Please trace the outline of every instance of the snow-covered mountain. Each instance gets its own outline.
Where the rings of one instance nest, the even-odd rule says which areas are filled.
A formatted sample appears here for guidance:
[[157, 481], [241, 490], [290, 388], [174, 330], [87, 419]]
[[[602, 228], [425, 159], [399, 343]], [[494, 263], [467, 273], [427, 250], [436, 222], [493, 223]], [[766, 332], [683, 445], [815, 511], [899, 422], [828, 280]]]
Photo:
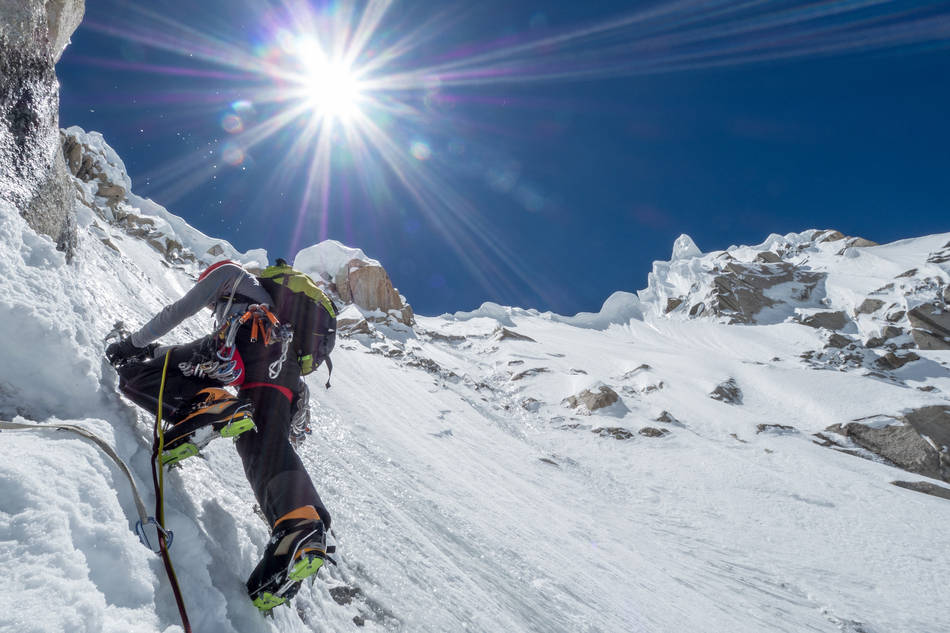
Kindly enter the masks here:
[[[476, 311], [428, 317], [349, 304], [342, 315], [332, 390], [324, 390], [322, 371], [310, 377], [315, 432], [299, 451], [333, 516], [340, 559], [271, 620], [259, 616], [242, 586], [268, 538], [231, 443], [221, 439], [168, 475], [167, 523], [175, 534], [172, 554], [195, 631], [636, 631], [936, 633], [947, 630], [949, 480], [950, 358], [945, 331], [950, 233], [877, 246], [824, 231], [808, 231], [705, 255], [685, 236], [676, 242], [671, 262], [656, 262], [644, 291], [611, 295], [599, 313], [567, 316], [486, 304]], [[116, 396], [114, 371], [102, 360], [103, 338], [119, 319], [135, 327], [187, 289], [204, 263], [225, 256], [258, 266], [268, 257], [203, 235], [158, 205], [134, 195], [120, 160], [97, 134], [70, 128], [61, 137], [76, 196], [76, 244], [72, 263], [7, 204], [0, 209], [0, 324], [4, 339], [0, 383], [0, 420], [76, 423], [100, 435], [130, 464], [142, 493], [149, 493], [151, 417]], [[0, 442], [0, 632], [177, 631], [177, 610], [159, 558], [137, 541], [133, 500], [119, 469], [91, 443], [61, 431], [3, 431]], [[382, 264], [335, 242], [303, 250], [297, 261], [345, 303], [361, 296], [360, 270]], [[201, 315], [173, 334], [181, 342], [207, 332], [210, 319]]]

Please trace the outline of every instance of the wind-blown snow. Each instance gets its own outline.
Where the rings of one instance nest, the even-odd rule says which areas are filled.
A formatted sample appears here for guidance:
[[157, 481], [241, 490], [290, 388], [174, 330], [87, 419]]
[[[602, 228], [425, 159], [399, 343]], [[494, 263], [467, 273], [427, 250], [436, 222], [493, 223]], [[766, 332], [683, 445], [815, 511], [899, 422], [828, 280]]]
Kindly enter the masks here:
[[[950, 501], [892, 486], [891, 480], [926, 481], [878, 461], [818, 447], [812, 435], [831, 425], [948, 401], [950, 352], [919, 351], [923, 363], [892, 381], [848, 371], [818, 371], [801, 362], [800, 353], [823, 346], [822, 332], [794, 323], [736, 327], [709, 320], [660, 319], [652, 310], [661, 293], [696, 281], [709, 253], [656, 265], [650, 291], [612, 294], [599, 313], [568, 317], [487, 303], [474, 312], [418, 318], [414, 330], [377, 324], [338, 340], [332, 389], [324, 390], [322, 371], [312, 377], [313, 435], [299, 451], [333, 516], [340, 566], [326, 566], [289, 608], [277, 608], [274, 620], [263, 619], [246, 598], [243, 585], [268, 539], [232, 444], [220, 439], [166, 477], [168, 526], [176, 533], [172, 553], [196, 632], [346, 631], [366, 631], [722, 632], [933, 633], [947, 629], [942, 588], [949, 587]], [[5, 337], [0, 375], [0, 418], [75, 423], [100, 434], [130, 463], [142, 492], [149, 493], [150, 417], [115, 396], [116, 373], [102, 360], [102, 338], [120, 317], [135, 327], [191, 286], [194, 265], [169, 265], [147, 244], [94, 217], [86, 218], [72, 266], [9, 207], [0, 216], [0, 326]], [[0, 442], [0, 631], [180, 631], [175, 604], [160, 562], [131, 533], [136, 513], [126, 483], [115, 466], [89, 442], [55, 431], [3, 431]], [[805, 255], [828, 270], [828, 296], [847, 302], [948, 236], [937, 236], [861, 250], [857, 258], [832, 258], [821, 245]], [[617, 404], [591, 413], [569, 408], [566, 397], [602, 387], [617, 392]], [[295, 263], [328, 272], [353, 250], [320, 244]], [[707, 394], [731, 377], [743, 392], [741, 406], [713, 400]], [[206, 333], [211, 319], [201, 314], [174, 335], [180, 342]], [[208, 244], [181, 225], [173, 227], [199, 249]], [[737, 259], [760, 250], [761, 246], [729, 249]], [[795, 240], [795, 235], [769, 239], [770, 247]]]
[[689, 235], [682, 234], [674, 242], [672, 254], [672, 260], [690, 259], [696, 257], [700, 257], [702, 253]]
[[361, 249], [348, 247], [335, 240], [325, 240], [317, 244], [300, 250], [293, 261], [294, 268], [316, 277], [325, 277], [332, 280], [343, 267], [353, 259], [361, 260], [371, 265], [381, 265], [378, 261], [367, 257]]

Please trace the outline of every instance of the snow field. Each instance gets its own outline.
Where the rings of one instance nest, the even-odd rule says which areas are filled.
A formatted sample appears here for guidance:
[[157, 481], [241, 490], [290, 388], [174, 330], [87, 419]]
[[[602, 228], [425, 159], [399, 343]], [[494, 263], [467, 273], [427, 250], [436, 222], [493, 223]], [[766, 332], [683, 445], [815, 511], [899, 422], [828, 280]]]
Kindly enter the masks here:
[[[800, 352], [823, 347], [822, 333], [799, 325], [735, 326], [654, 317], [644, 298], [617, 292], [599, 314], [566, 317], [488, 304], [470, 313], [419, 318], [415, 333], [380, 326], [377, 334], [341, 338], [334, 356], [333, 388], [325, 391], [323, 369], [309, 379], [313, 401], [313, 434], [299, 451], [333, 517], [340, 567], [328, 566], [270, 621], [247, 601], [243, 586], [268, 537], [231, 442], [219, 440], [166, 476], [166, 521], [175, 534], [172, 555], [195, 632], [364, 631], [710, 632], [937, 633], [947, 628], [940, 588], [950, 586], [946, 500], [895, 487], [890, 481], [925, 479], [889, 466], [820, 447], [811, 438], [831, 424], [948, 401], [950, 352], [935, 352], [895, 373], [906, 385], [852, 372], [814, 370], [801, 362]], [[0, 417], [69, 422], [90, 428], [110, 442], [130, 465], [148, 505], [152, 504], [149, 463], [152, 418], [115, 397], [116, 374], [102, 359], [102, 338], [118, 318], [135, 328], [190, 287], [197, 267], [165, 264], [151, 247], [92, 217], [85, 217], [77, 262], [69, 265], [11, 209], [0, 209], [0, 236], [11, 248], [0, 250], [0, 323], [5, 339], [0, 375]], [[131, 530], [136, 513], [126, 482], [114, 465], [87, 441], [55, 431], [0, 432], [0, 571], [0, 631], [180, 631], [177, 611], [160, 559], [141, 545]], [[857, 258], [833, 258], [821, 248], [809, 255], [829, 270], [827, 295], [845, 302], [947, 239], [945, 235], [861, 250]], [[565, 397], [602, 386], [613, 388], [622, 401], [590, 415], [567, 408]], [[683, 276], [675, 285], [693, 283], [701, 260], [684, 240], [668, 267]], [[707, 394], [731, 377], [742, 391], [742, 405], [714, 401]], [[180, 342], [207, 333], [209, 318], [202, 314], [172, 334]], [[647, 426], [668, 431], [661, 438], [638, 435]], [[627, 440], [592, 430], [606, 428], [629, 432]], [[503, 339], [502, 326], [534, 341]], [[783, 424], [794, 429], [757, 431], [758, 424]], [[350, 604], [339, 604], [341, 592], [357, 594]], [[656, 421], [665, 410], [677, 421]], [[198, 235], [195, 246], [217, 241]], [[99, 241], [106, 235], [120, 252]]]

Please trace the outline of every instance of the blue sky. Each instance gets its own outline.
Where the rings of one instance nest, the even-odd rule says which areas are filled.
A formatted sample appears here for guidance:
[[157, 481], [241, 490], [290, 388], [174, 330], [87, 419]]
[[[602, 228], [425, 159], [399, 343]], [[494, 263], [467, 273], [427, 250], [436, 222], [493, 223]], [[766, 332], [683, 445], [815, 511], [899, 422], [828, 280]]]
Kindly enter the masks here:
[[[298, 249], [329, 237], [362, 249], [385, 265], [398, 288], [421, 314], [471, 309], [485, 301], [570, 313], [596, 310], [611, 291], [643, 288], [653, 259], [668, 259], [674, 238], [688, 232], [704, 251], [763, 241], [768, 234], [827, 227], [882, 242], [950, 229], [950, 85], [950, 16], [945, 3], [848, 1], [747, 3], [713, 2], [506, 2], [458, 3], [397, 0], [368, 28], [378, 3], [235, 0], [158, 0], [143, 11], [135, 2], [87, 2], [86, 17], [57, 67], [61, 85], [61, 125], [100, 131], [125, 161], [137, 193], [151, 197], [210, 235], [224, 237], [241, 249], [265, 247], [273, 257], [291, 257]], [[334, 64], [334, 50], [355, 50], [349, 72], [361, 72], [355, 115], [325, 100], [328, 81], [310, 62], [314, 41]]]

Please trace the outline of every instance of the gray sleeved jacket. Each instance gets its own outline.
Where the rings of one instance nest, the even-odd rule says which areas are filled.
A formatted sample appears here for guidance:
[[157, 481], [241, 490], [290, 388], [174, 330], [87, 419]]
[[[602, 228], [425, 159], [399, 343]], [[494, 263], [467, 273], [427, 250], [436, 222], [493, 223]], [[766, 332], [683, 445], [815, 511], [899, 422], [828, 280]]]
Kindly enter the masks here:
[[[187, 293], [175, 302], [167, 306], [140, 329], [131, 335], [131, 342], [138, 347], [143, 347], [167, 333], [186, 319], [192, 316], [204, 307], [210, 307], [214, 310], [216, 323], [222, 323], [233, 314], [244, 314], [248, 305], [257, 303], [271, 304], [271, 297], [260, 285], [256, 278], [249, 274], [239, 265], [229, 262], [213, 265]], [[233, 291], [234, 297], [230, 309], [226, 309]]]

